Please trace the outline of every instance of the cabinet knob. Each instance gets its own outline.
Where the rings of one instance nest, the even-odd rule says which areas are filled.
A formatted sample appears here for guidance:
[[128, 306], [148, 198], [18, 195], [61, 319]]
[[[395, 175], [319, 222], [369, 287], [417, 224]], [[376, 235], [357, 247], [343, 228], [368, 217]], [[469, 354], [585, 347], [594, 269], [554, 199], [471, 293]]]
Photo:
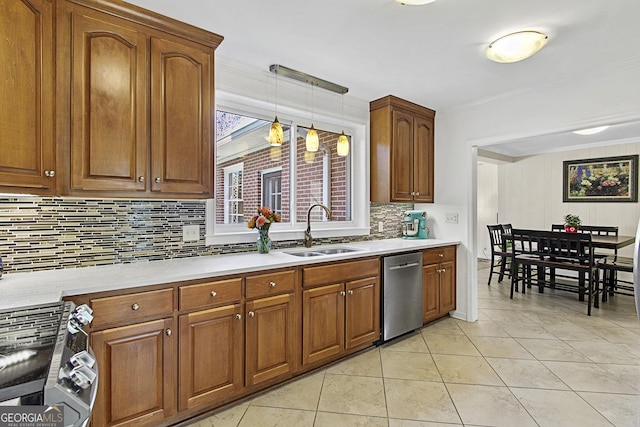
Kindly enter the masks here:
[[237, 320], [241, 320], [242, 318], [241, 314], [236, 314], [235, 317]]
[[411, 194], [413, 197], [415, 194], [415, 192], [412, 191]]
[[444, 269], [441, 269], [441, 272], [446, 272], [446, 269], [442, 268]]
[[171, 329], [167, 329], [165, 332], [166, 336], [170, 337], [172, 335], [172, 331]]
[[135, 311], [139, 310], [140, 306], [136, 303], [135, 303], [133, 304], [132, 304], [131, 308], [134, 312]]
[[154, 183], [160, 183], [161, 181], [162, 180], [158, 177], [156, 177], [154, 181], [156, 182]]
[[270, 283], [269, 281], [269, 286], [273, 288], [274, 287], [276, 286], [276, 283], [272, 281]]
[[440, 257], [444, 257], [444, 254], [443, 253], [439, 253], [438, 256]]
[[416, 191], [415, 196], [419, 196], [420, 194], [421, 193], [417, 192]]
[[211, 297], [216, 297], [217, 295], [218, 294], [214, 291], [211, 291], [210, 293]]
[[341, 291], [340, 294], [340, 296], [345, 296], [346, 295], [345, 291]]
[[145, 179], [144, 176], [139, 176], [138, 179], [139, 182], [144, 182]]
[[54, 177], [55, 175], [55, 171], [53, 170], [46, 170], [48, 171], [44, 171], [46, 172], [44, 173], [46, 177]]
[[254, 316], [255, 318], [255, 313], [253, 311], [249, 311], [248, 313], [249, 317], [253, 318]]
[[353, 293], [353, 290], [349, 290], [348, 293], [349, 295], [353, 295], [354, 291]]

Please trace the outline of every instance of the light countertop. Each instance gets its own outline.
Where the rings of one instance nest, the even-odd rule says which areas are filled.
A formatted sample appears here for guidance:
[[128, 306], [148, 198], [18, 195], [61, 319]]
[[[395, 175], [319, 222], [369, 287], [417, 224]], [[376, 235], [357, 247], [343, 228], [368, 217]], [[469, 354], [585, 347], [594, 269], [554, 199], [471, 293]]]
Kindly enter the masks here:
[[[268, 255], [255, 252], [183, 258], [159, 261], [153, 261], [80, 268], [5, 274], [0, 280], [0, 310], [57, 301], [66, 296], [125, 289], [234, 274], [238, 274], [340, 260], [354, 259], [449, 245], [458, 245], [460, 241], [439, 239], [407, 240], [398, 238], [332, 245], [315, 246], [308, 249], [303, 247], [271, 251]], [[343, 247], [358, 249], [348, 253], [310, 257], [298, 257], [286, 253], [330, 248]]]

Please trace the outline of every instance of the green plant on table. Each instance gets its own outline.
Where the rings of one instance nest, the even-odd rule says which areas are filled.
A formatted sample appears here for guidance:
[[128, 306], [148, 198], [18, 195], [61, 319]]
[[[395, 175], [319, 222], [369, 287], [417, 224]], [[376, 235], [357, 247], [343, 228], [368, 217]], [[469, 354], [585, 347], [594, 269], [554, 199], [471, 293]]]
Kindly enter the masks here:
[[581, 220], [579, 216], [571, 214], [568, 214], [564, 216], [564, 218], [565, 224], [569, 226], [578, 227], [581, 225]]

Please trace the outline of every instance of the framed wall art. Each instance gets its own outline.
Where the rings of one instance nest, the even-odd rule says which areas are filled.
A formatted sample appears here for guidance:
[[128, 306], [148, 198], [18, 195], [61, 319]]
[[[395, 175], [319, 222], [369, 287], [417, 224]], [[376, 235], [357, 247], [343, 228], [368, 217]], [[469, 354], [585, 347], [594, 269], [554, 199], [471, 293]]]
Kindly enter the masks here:
[[563, 202], [638, 202], [638, 155], [576, 160], [563, 161]]

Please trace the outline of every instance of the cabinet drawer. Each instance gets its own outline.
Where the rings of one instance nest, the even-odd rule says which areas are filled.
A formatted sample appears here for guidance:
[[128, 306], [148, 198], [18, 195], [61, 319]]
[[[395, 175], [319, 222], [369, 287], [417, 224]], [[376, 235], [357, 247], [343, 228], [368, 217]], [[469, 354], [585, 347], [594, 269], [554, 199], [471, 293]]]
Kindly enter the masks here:
[[305, 287], [326, 284], [340, 283], [349, 280], [365, 277], [379, 276], [379, 259], [368, 259], [370, 260], [355, 261], [316, 267], [309, 267], [303, 268], [303, 284]]
[[423, 265], [426, 265], [438, 263], [445, 261], [455, 261], [456, 257], [456, 246], [444, 246], [446, 247], [441, 247], [429, 249], [424, 250], [423, 255]]
[[103, 325], [133, 321], [147, 317], [171, 314], [174, 309], [173, 304], [173, 289], [163, 289], [163, 290], [144, 292], [110, 297], [91, 299], [91, 305], [94, 312], [94, 318], [92, 324], [94, 328]]
[[232, 279], [185, 286], [179, 287], [179, 309], [184, 310], [238, 301], [241, 299], [242, 287], [242, 278], [234, 278]]
[[246, 298], [251, 299], [259, 297], [284, 293], [291, 292], [294, 290], [295, 280], [295, 270], [290, 270], [288, 271], [276, 272], [253, 276], [246, 277]]

